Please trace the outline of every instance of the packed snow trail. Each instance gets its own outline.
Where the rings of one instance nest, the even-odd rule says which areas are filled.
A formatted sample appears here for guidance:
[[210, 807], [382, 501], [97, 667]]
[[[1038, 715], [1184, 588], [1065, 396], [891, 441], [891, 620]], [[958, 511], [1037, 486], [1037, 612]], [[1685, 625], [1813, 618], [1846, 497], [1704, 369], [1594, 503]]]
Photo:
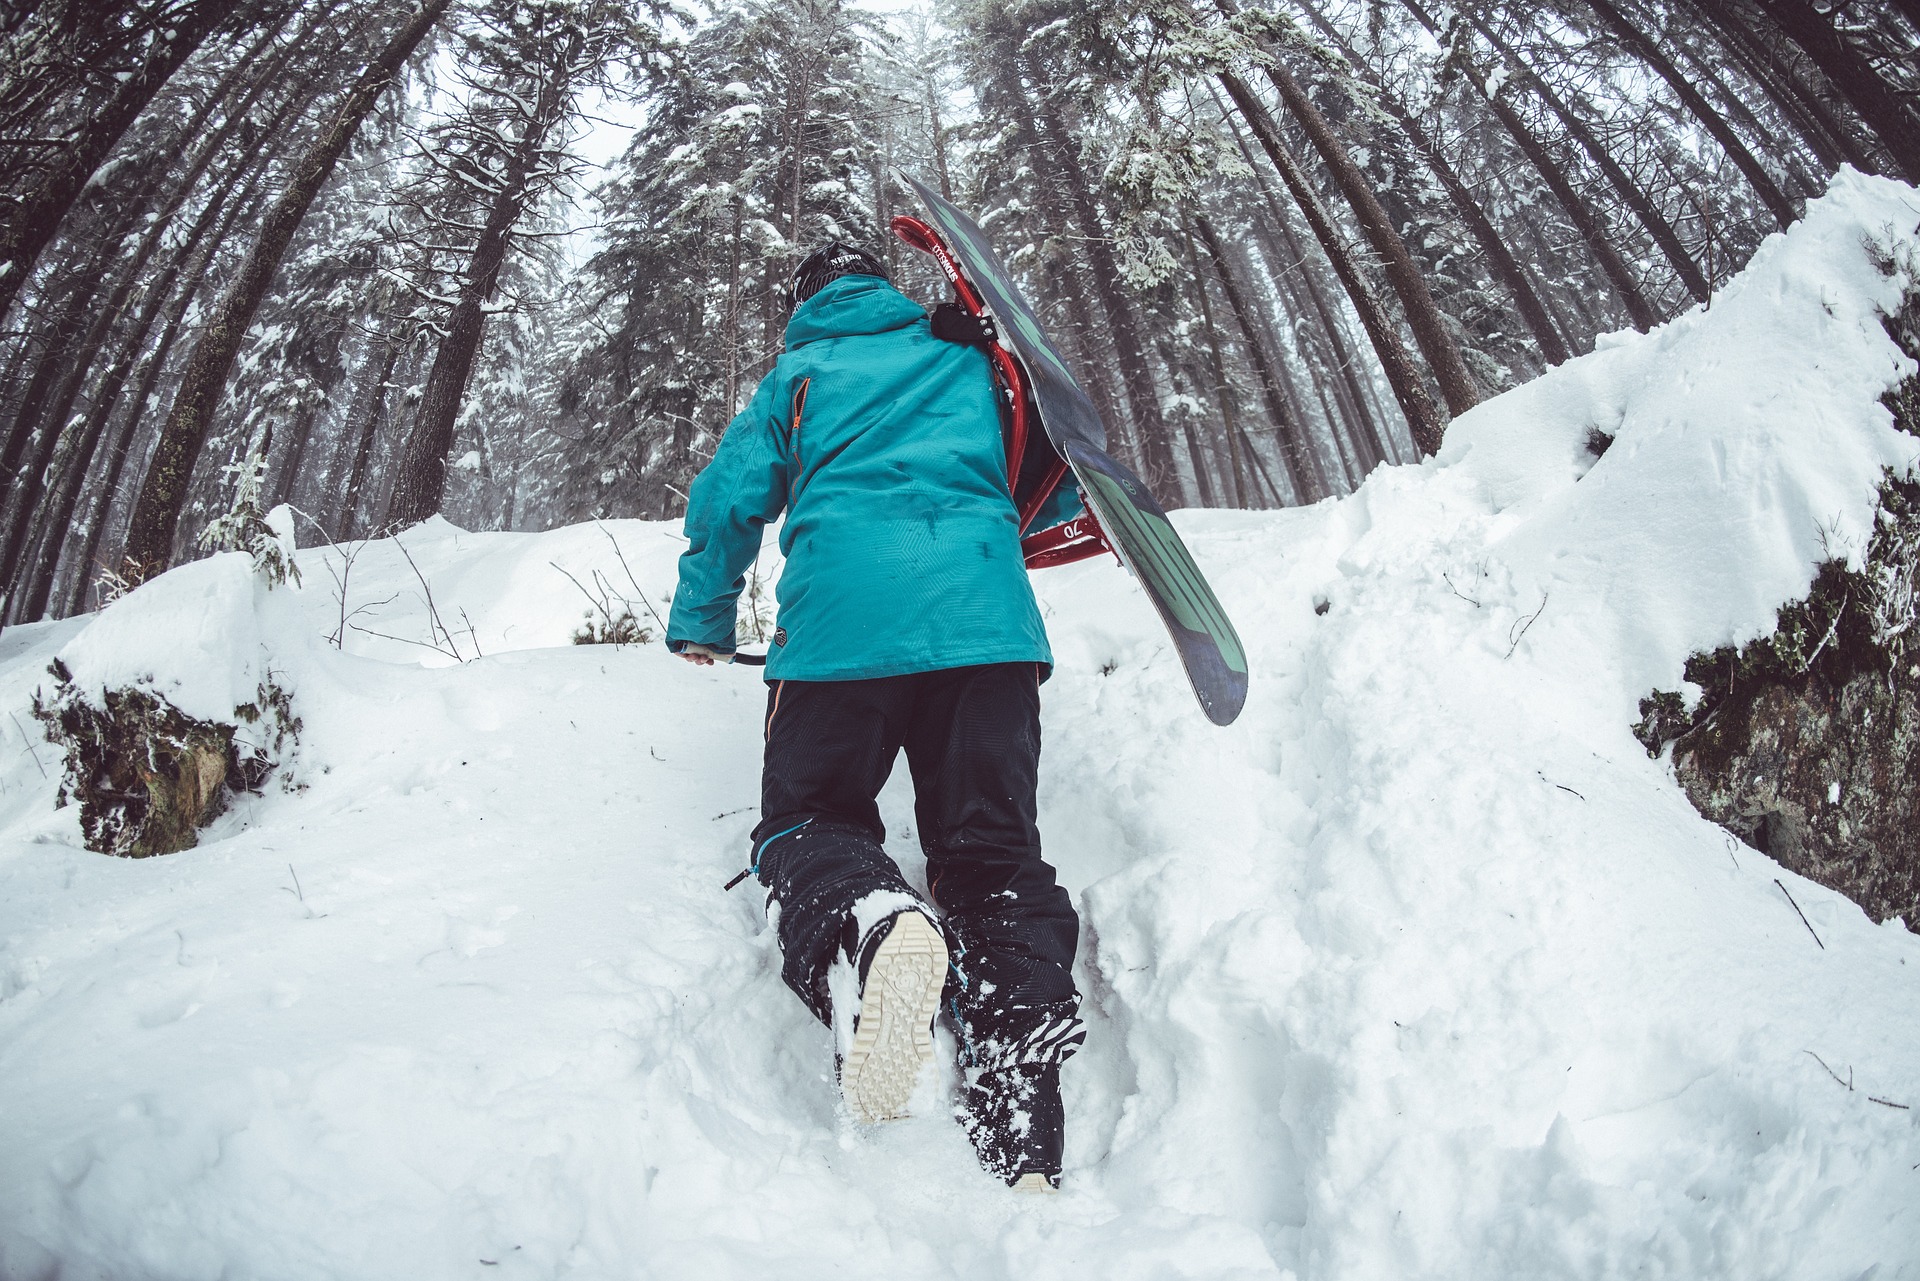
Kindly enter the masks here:
[[[851, 1124], [836, 1102], [828, 1035], [784, 988], [755, 886], [723, 894], [755, 819], [763, 688], [753, 672], [685, 666], [657, 645], [569, 647], [585, 601], [554, 565], [628, 586], [609, 535], [658, 609], [680, 545], [672, 525], [616, 522], [537, 535], [463, 533], [439, 521], [401, 535], [467, 663], [432, 653], [420, 584], [392, 541], [367, 546], [348, 580], [357, 617], [339, 653], [320, 639], [340, 622], [324, 546], [301, 551], [305, 587], [264, 593], [238, 556], [176, 570], [99, 617], [0, 633], [0, 1278], [876, 1277], [1920, 1278], [1920, 939], [1785, 871], [1704, 821], [1629, 734], [1640, 695], [1676, 685], [1687, 652], [1763, 633], [1825, 555], [1863, 546], [1879, 469], [1920, 455], [1876, 400], [1912, 368], [1878, 323], [1913, 280], [1874, 269], [1864, 238], [1920, 255], [1920, 194], [1850, 175], [1713, 302], [1648, 336], [1628, 336], [1456, 421], [1440, 459], [1376, 473], [1354, 497], [1281, 513], [1181, 512], [1175, 518], [1249, 643], [1255, 683], [1242, 720], [1221, 731], [1196, 714], [1152, 612], [1111, 563], [1037, 577], [1060, 667], [1044, 691], [1042, 834], [1082, 912], [1089, 1045], [1069, 1066], [1066, 1191], [1018, 1199], [981, 1172], [929, 1083], [924, 1116], [876, 1129]], [[56, 651], [90, 683], [153, 676], [183, 704], [214, 705], [273, 670], [304, 720], [292, 792], [246, 799], [185, 853], [132, 862], [81, 850], [74, 811], [53, 809], [58, 764], [25, 709]], [[904, 770], [882, 798], [892, 851], [920, 874]], [[1583, 443], [1595, 427], [1616, 439], [1597, 463]]]

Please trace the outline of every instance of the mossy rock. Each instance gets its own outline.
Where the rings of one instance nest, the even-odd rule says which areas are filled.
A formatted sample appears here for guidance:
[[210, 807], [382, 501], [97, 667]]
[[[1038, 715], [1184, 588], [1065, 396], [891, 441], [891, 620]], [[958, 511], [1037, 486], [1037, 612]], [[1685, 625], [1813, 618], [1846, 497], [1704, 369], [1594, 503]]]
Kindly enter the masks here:
[[[1920, 477], [1888, 471], [1883, 477], [1873, 534], [1857, 571], [1836, 559], [1820, 566], [1808, 598], [1781, 607], [1774, 632], [1743, 647], [1694, 654], [1684, 674], [1702, 693], [1691, 709], [1680, 692], [1655, 690], [1641, 702], [1636, 735], [1654, 756], [1671, 746], [1676, 777], [1697, 809], [1788, 868], [1855, 900], [1878, 922], [1897, 916], [1920, 933], [1920, 605]], [[1920, 291], [1910, 289], [1883, 322], [1890, 338], [1910, 357], [1920, 360]], [[1899, 430], [1920, 437], [1920, 375], [1904, 379], [1881, 398]], [[1890, 274], [1901, 268], [1890, 258], [1880, 265]]]
[[56, 661], [51, 670], [58, 684], [51, 700], [36, 696], [33, 715], [47, 726], [49, 739], [66, 751], [67, 772], [61, 800], [77, 800], [85, 845], [96, 852], [131, 857], [167, 854], [195, 846], [198, 830], [226, 808], [229, 778], [241, 781], [244, 774], [234, 745], [235, 726], [193, 719], [159, 696], [138, 688], [106, 691], [99, 705], [78, 695], [65, 668]]
[[1920, 742], [1920, 711], [1912, 681], [1890, 682], [1878, 673], [1863, 673], [1839, 685], [1818, 678], [1756, 680], [1744, 684], [1674, 746], [1675, 777], [1701, 812], [1796, 873], [1848, 895], [1878, 921], [1899, 915], [1912, 927], [1920, 927]]
[[1914, 614], [1916, 573], [1920, 573], [1920, 480], [1886, 474], [1876, 526], [1860, 570], [1835, 560], [1821, 565], [1809, 597], [1780, 609], [1775, 632], [1746, 646], [1696, 654], [1686, 663], [1685, 678], [1702, 691], [1691, 710], [1679, 692], [1655, 691], [1642, 700], [1636, 734], [1654, 756], [1671, 745], [1676, 777], [1698, 810], [1790, 869], [1851, 897], [1878, 921], [1898, 916], [1920, 931], [1920, 630]]

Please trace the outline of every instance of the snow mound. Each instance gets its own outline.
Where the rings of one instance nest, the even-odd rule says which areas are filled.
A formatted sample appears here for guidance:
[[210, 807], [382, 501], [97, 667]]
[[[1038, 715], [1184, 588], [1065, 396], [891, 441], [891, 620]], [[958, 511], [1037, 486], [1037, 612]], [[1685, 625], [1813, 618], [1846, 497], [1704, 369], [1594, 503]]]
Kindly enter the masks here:
[[[1878, 321], [1914, 283], [1874, 269], [1867, 240], [1920, 252], [1920, 194], [1849, 174], [1712, 303], [1649, 335], [1629, 335], [1461, 418], [1438, 460], [1377, 472], [1356, 496], [1299, 511], [1176, 516], [1249, 644], [1254, 690], [1241, 721], [1222, 732], [1199, 716], [1147, 605], [1111, 563], [1052, 570], [1037, 579], [1060, 666], [1046, 690], [1041, 830], [1082, 912], [1089, 1046], [1069, 1067], [1067, 1191], [1018, 1200], [978, 1171], [959, 1129], [938, 1114], [867, 1131], [836, 1106], [828, 1036], [784, 989], [756, 891], [721, 892], [755, 819], [762, 689], [747, 671], [690, 669], [651, 645], [567, 646], [595, 572], [663, 610], [679, 545], [671, 527], [622, 521], [537, 535], [467, 534], [439, 521], [361, 550], [340, 590], [341, 551], [302, 551], [305, 658], [294, 678], [306, 792], [247, 800], [183, 854], [131, 863], [87, 854], [53, 796], [46, 745], [0, 726], [0, 1277], [1301, 1277], [1920, 1277], [1920, 939], [1787, 872], [1704, 821], [1628, 732], [1641, 694], [1675, 685], [1688, 652], [1761, 634], [1825, 555], [1862, 544], [1881, 467], [1912, 465], [1920, 443], [1895, 431], [1877, 397], [1912, 369]], [[145, 634], [112, 612], [0, 636], [0, 701], [17, 710], [60, 648], [97, 671], [151, 672], [162, 649], [212, 671], [247, 625], [156, 619]], [[207, 621], [244, 616], [252, 589], [199, 565], [163, 578], [205, 584]], [[882, 797], [892, 848], [917, 876], [910, 795], [902, 777]]]
[[296, 655], [312, 647], [309, 631], [290, 591], [273, 592], [256, 574], [248, 554], [227, 551], [179, 568], [145, 585], [107, 607], [58, 654], [80, 692], [96, 697], [105, 690], [138, 689], [157, 695], [197, 720], [232, 723], [237, 706], [252, 703], [274, 667], [276, 648]]

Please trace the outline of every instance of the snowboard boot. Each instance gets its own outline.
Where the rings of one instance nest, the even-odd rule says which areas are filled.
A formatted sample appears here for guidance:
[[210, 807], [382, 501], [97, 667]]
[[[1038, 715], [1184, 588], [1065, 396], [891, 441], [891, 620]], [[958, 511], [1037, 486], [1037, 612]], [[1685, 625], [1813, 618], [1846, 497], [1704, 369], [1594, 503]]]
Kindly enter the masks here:
[[1059, 1188], [1064, 1152], [1064, 1114], [1057, 1063], [1027, 1064], [967, 1072], [959, 1102], [959, 1118], [985, 1169], [1021, 1192], [1052, 1193]]
[[842, 1093], [855, 1116], [866, 1124], [905, 1117], [923, 1067], [933, 1059], [932, 1024], [938, 1009], [948, 966], [948, 952], [939, 928], [924, 912], [907, 908], [875, 922], [861, 938], [853, 939], [851, 923], [844, 954], [859, 976], [859, 1000], [849, 1038], [836, 1036], [836, 1044], [847, 1045], [839, 1068]]
[[[962, 1084], [956, 1112], [984, 1168], [1018, 1191], [1050, 1193], [1059, 1189], [1064, 1153], [1064, 1113], [1059, 1076], [1061, 1064], [1084, 1044], [1085, 1028], [1075, 1011], [1077, 1001], [1050, 1006], [1007, 1009], [962, 1030]], [[981, 1023], [1001, 1024], [999, 1036], [981, 1035]]]

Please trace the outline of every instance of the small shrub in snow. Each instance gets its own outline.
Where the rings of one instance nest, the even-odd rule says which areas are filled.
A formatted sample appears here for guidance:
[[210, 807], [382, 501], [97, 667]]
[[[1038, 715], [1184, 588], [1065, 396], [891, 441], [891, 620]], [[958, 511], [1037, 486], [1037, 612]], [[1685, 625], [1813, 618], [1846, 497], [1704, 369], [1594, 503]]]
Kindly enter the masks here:
[[303, 789], [287, 766], [303, 723], [293, 710], [291, 695], [269, 674], [268, 679], [259, 686], [255, 701], [234, 707], [234, 716], [243, 728], [236, 728], [228, 775], [229, 785], [235, 789], [259, 793], [272, 773], [279, 771], [281, 789], [289, 792]]
[[[575, 645], [606, 644], [645, 644], [654, 639], [655, 632], [642, 624], [632, 608], [636, 601], [615, 590], [609, 577], [597, 568], [591, 571], [592, 591], [571, 573], [556, 563], [548, 562], [578, 589], [592, 607], [583, 613], [583, 622], [570, 638]], [[606, 536], [639, 604], [658, 625], [665, 629], [646, 594], [640, 587], [617, 541], [611, 532], [602, 527], [601, 532]]]
[[1910, 481], [1904, 484], [1890, 484], [1885, 491], [1863, 575], [1864, 606], [1870, 624], [1873, 643], [1887, 655], [1891, 669], [1910, 668], [1920, 653], [1916, 653], [1916, 612], [1920, 605], [1920, 486]]
[[[1649, 755], [1657, 757], [1667, 744], [1676, 741], [1693, 728], [1693, 716], [1683, 692], [1656, 690], [1640, 701], [1641, 720], [1634, 726], [1634, 736], [1647, 748]], [[1686, 672], [1687, 681], [1694, 681], [1695, 663], [1690, 659]]]
[[94, 581], [96, 592], [97, 608], [104, 608], [128, 594], [135, 585], [127, 577], [111, 566], [103, 565]]
[[228, 511], [213, 520], [200, 535], [199, 546], [214, 551], [243, 551], [251, 557], [256, 571], [271, 587], [291, 581], [298, 587], [301, 578], [293, 557], [294, 543], [290, 511], [284, 507], [264, 514], [260, 507], [267, 445], [271, 438], [269, 433], [244, 461], [227, 465], [225, 472], [235, 478], [236, 494]]
[[584, 613], [582, 625], [572, 634], [572, 643], [576, 645], [611, 644], [618, 646], [629, 644], [646, 644], [654, 639], [654, 631], [642, 625], [630, 610], [623, 610], [616, 615], [588, 611]]

